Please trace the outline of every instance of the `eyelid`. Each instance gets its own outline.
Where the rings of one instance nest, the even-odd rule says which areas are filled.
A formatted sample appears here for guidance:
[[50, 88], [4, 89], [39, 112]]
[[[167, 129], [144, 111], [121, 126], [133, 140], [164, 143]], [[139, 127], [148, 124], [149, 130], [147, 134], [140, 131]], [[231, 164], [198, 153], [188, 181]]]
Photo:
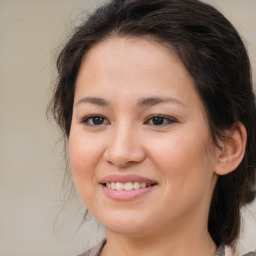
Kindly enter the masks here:
[[145, 121], [144, 124], [148, 124], [149, 121], [150, 120], [152, 120], [152, 118], [157, 117], [163, 118], [163, 119], [167, 120], [167, 123], [160, 125], [149, 124], [150, 125], [162, 127], [161, 126], [169, 125], [173, 123], [177, 123], [178, 121], [174, 118], [170, 116], [161, 114], [153, 114], [149, 116], [148, 116]]
[[[107, 124], [111, 124], [110, 123], [107, 119], [107, 118], [102, 115], [98, 114], [91, 114], [89, 115], [88, 115], [82, 118], [80, 122], [83, 124], [88, 125], [86, 126], [97, 127], [103, 126]], [[97, 124], [89, 124], [88, 121], [89, 120], [95, 117], [99, 117], [104, 119], [104, 120], [103, 124], [95, 125]], [[108, 122], [105, 122], [106, 121]]]

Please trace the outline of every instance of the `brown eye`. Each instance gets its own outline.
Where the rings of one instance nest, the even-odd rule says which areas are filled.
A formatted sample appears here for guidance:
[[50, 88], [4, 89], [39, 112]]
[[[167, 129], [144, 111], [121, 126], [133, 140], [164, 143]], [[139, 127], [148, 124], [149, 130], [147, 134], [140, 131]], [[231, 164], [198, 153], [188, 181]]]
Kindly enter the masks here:
[[170, 124], [175, 122], [176, 121], [171, 118], [167, 116], [159, 115], [153, 115], [155, 116], [151, 116], [146, 122], [146, 124], [148, 124], [156, 126], [162, 126]]
[[94, 126], [98, 126], [102, 125], [109, 124], [109, 123], [106, 118], [105, 118], [102, 116], [96, 115], [92, 115], [94, 116], [89, 116], [83, 119], [82, 122], [83, 123], [87, 124], [85, 125]]
[[152, 124], [155, 125], [163, 125], [165, 120], [164, 119], [163, 117], [153, 117], [152, 120]]
[[100, 125], [104, 123], [104, 118], [102, 117], [97, 116], [92, 118], [92, 123], [95, 125]]

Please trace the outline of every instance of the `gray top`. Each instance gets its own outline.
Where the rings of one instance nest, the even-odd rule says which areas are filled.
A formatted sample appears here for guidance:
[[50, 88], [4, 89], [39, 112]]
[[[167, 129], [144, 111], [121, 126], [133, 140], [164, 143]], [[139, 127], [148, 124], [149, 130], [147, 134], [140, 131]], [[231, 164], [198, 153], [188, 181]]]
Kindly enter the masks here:
[[106, 243], [106, 242], [105, 238], [104, 240], [100, 242], [100, 243], [88, 250], [76, 256], [100, 256], [100, 254], [103, 248]]
[[[104, 240], [92, 248], [86, 251], [81, 254], [80, 254], [76, 256], [100, 256], [100, 254], [105, 244], [106, 244], [106, 240]], [[218, 248], [215, 254], [215, 256], [225, 256], [225, 248], [224, 244], [221, 244]], [[256, 251], [252, 252], [250, 252], [242, 256], [256, 256]]]

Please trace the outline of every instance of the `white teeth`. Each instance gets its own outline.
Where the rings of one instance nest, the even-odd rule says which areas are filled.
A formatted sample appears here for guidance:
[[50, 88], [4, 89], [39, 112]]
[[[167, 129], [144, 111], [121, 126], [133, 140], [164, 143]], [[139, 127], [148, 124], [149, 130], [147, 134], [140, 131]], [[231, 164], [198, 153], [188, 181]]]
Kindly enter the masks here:
[[117, 190], [124, 190], [124, 186], [125, 188], [124, 183], [117, 182], [115, 188]]
[[131, 182], [126, 182], [124, 186], [124, 189], [127, 190], [133, 190], [133, 183]]
[[106, 183], [106, 186], [111, 189], [120, 191], [123, 190], [127, 190], [127, 191], [131, 190], [135, 189], [134, 190], [147, 187], [147, 184], [143, 182], [142, 183], [138, 182], [128, 182], [124, 183], [120, 182], [112, 182], [110, 183]]
[[146, 187], [146, 183], [141, 183], [141, 188], [145, 188]]
[[111, 183], [111, 189], [115, 189], [116, 187], [116, 183], [112, 182]]
[[133, 188], [136, 189], [140, 189], [140, 183], [138, 182], [134, 182], [133, 184]]

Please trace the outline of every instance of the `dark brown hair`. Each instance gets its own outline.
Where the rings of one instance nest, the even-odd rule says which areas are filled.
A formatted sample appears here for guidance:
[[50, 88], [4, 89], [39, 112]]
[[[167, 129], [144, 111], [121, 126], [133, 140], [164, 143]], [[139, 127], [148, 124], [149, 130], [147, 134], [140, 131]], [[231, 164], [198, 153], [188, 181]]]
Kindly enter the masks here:
[[112, 0], [99, 8], [80, 26], [76, 30], [58, 57], [57, 66], [59, 76], [51, 105], [51, 109], [56, 120], [68, 139], [70, 131], [73, 102], [76, 80], [83, 56], [96, 44], [108, 38], [115, 36], [131, 36], [136, 37], [149, 36], [172, 47], [180, 58], [193, 79], [197, 91], [201, 98], [205, 108], [213, 141], [218, 145], [217, 140], [222, 137], [223, 130], [232, 128], [235, 123], [242, 122], [246, 127], [248, 136], [245, 157], [237, 169], [232, 173], [219, 177], [213, 195], [209, 214], [208, 229], [213, 239], [217, 244], [221, 241], [229, 245], [235, 242], [239, 234], [240, 220], [240, 207], [252, 201], [255, 195], [256, 135], [256, 114], [255, 99], [252, 88], [250, 64], [245, 47], [237, 31], [221, 13], [211, 6], [196, 0]]

